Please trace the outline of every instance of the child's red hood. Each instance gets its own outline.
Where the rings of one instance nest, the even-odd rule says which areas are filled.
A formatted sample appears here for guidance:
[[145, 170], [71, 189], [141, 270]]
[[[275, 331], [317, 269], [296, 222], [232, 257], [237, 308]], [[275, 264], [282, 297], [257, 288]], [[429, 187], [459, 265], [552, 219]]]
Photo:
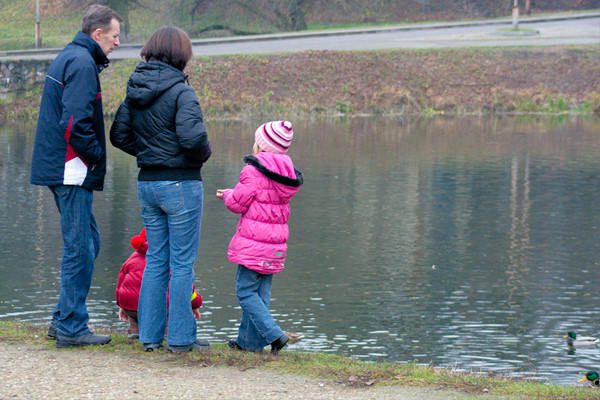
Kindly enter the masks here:
[[143, 228], [138, 235], [135, 235], [131, 238], [130, 243], [133, 248], [140, 253], [145, 255], [147, 251], [148, 247], [148, 245], [146, 235], [146, 230], [147, 229]]

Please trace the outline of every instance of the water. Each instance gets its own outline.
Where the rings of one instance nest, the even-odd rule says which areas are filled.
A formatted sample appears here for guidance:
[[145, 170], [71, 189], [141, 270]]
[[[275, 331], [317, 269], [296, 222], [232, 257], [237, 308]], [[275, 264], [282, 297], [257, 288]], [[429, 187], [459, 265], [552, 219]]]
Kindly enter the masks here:
[[[600, 254], [600, 213], [596, 212], [600, 199], [600, 120], [502, 119], [456, 118], [412, 121], [374, 118], [349, 120], [295, 121], [296, 141], [289, 152], [305, 175], [305, 186], [293, 201], [288, 269], [274, 279], [272, 310], [283, 328], [303, 333], [305, 338], [291, 349], [340, 353], [363, 359], [422, 363], [484, 373], [494, 372], [571, 385], [587, 370], [600, 367], [600, 349], [580, 349], [569, 355], [561, 336], [570, 329], [586, 335], [600, 335], [600, 322], [597, 316]], [[0, 320], [12, 319], [45, 325], [57, 296], [61, 242], [57, 213], [49, 189], [28, 184], [34, 123], [0, 126]], [[208, 124], [214, 155], [204, 169], [205, 203], [201, 248], [196, 267], [196, 284], [205, 298], [199, 329], [201, 337], [220, 343], [234, 336], [240, 312], [234, 293], [235, 267], [226, 261], [225, 252], [237, 219], [214, 196], [215, 189], [234, 185], [242, 165], [241, 158], [251, 150], [253, 130], [261, 121]], [[137, 170], [132, 157], [110, 148], [105, 191], [95, 194], [95, 213], [101, 229], [103, 243], [88, 303], [93, 325], [124, 332], [114, 301], [115, 282], [121, 264], [130, 253], [129, 238], [141, 228], [135, 185]]]

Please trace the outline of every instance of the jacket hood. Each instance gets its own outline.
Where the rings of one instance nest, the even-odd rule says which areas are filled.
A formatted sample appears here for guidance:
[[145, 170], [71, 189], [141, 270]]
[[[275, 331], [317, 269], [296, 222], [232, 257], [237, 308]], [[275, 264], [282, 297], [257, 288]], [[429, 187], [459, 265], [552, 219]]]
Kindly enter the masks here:
[[107, 67], [110, 61], [109, 60], [102, 49], [97, 42], [93, 40], [90, 36], [80, 31], [75, 36], [72, 42], [73, 44], [81, 46], [85, 48], [89, 51], [97, 66], [99, 71]]
[[244, 157], [244, 162], [255, 167], [261, 173], [269, 179], [277, 183], [276, 188], [284, 197], [292, 197], [300, 188], [303, 183], [303, 175], [299, 170], [295, 169], [291, 158], [286, 154], [276, 154], [268, 152], [260, 152], [255, 156], [251, 155]]
[[179, 83], [184, 83], [186, 78], [182, 71], [163, 62], [151, 60], [147, 62], [143, 61], [138, 64], [127, 85], [127, 96], [130, 102], [136, 106], [148, 106], [170, 88]]

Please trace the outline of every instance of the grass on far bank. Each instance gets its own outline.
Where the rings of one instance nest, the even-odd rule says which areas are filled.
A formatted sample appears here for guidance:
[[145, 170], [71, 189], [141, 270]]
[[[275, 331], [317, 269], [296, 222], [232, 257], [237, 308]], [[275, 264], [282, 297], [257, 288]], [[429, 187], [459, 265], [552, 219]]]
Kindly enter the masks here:
[[[334, 51], [312, 51], [284, 54], [195, 57], [185, 70], [199, 99], [206, 119], [237, 120], [255, 116], [285, 115], [289, 117], [372, 116], [396, 115], [434, 117], [438, 115], [540, 115], [557, 116], [580, 115], [585, 116], [600, 115], [600, 90], [597, 67], [600, 59], [600, 45], [533, 48], [430, 49], [340, 52]], [[112, 116], [125, 96], [126, 83], [138, 60], [117, 60], [101, 75], [104, 111], [108, 117]], [[37, 84], [30, 83], [28, 89], [0, 98], [0, 119], [36, 119], [38, 110], [42, 80]], [[34, 61], [32, 71], [38, 65]], [[44, 74], [29, 74], [38, 77]]]
[[[272, 356], [267, 352], [260, 354], [231, 351], [224, 345], [211, 345], [209, 352], [184, 354], [179, 359], [182, 365], [196, 364], [233, 367], [243, 370], [250, 368], [262, 368], [297, 374], [314, 378], [331, 380], [336, 383], [349, 386], [366, 388], [381, 385], [395, 385], [442, 388], [472, 394], [507, 396], [514, 398], [543, 399], [600, 399], [600, 390], [589, 387], [571, 387], [546, 384], [497, 376], [464, 373], [411, 363], [373, 362], [360, 361], [337, 355], [291, 351], [284, 351], [278, 356]], [[45, 339], [46, 328], [12, 321], [0, 321], [0, 342], [16, 342], [38, 346], [47, 346], [49, 350], [54, 349], [54, 342]], [[148, 357], [137, 341], [128, 340], [124, 335], [111, 332], [113, 339], [110, 345], [86, 348], [90, 352], [101, 351], [111, 353], [118, 353], [132, 357]], [[164, 355], [152, 355], [157, 362], [166, 361], [173, 362], [174, 358], [165, 352]]]
[[[27, 1], [20, 1], [16, 2], [4, 1], [0, 13], [0, 25], [3, 27], [0, 30], [0, 50], [31, 49], [35, 47], [35, 1], [31, 9], [31, 2]], [[41, 34], [43, 47], [62, 47], [71, 41], [77, 31], [81, 26], [81, 12], [77, 12], [70, 10], [65, 10], [65, 12], [58, 14], [45, 17], [41, 20]]]

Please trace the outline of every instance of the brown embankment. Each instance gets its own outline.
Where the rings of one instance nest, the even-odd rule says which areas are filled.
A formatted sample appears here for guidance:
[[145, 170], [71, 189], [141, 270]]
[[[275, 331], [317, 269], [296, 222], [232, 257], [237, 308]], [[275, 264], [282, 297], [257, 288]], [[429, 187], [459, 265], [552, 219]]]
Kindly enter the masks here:
[[[352, 52], [315, 51], [291, 54], [197, 58], [190, 63], [187, 70], [191, 83], [196, 90], [207, 118], [239, 118], [258, 113], [273, 115], [390, 114], [426, 114], [439, 112], [460, 114], [530, 112], [557, 113], [571, 111], [600, 114], [600, 46], [560, 47], [424, 50]], [[105, 110], [110, 116], [124, 97], [127, 78], [136, 64], [134, 60], [114, 62], [109, 69], [101, 74]], [[0, 115], [18, 117], [35, 117], [39, 100], [39, 90], [0, 107]]]

